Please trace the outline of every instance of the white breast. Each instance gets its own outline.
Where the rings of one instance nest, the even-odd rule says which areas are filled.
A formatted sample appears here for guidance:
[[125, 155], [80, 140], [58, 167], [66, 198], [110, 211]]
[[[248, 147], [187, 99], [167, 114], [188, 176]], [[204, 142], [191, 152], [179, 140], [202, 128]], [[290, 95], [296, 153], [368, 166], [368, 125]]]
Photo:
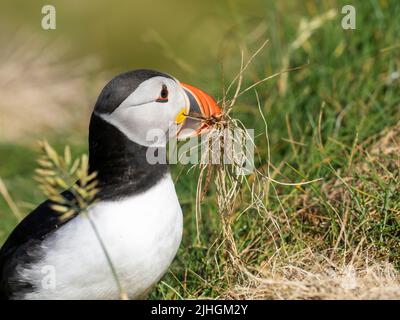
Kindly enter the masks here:
[[[182, 212], [176, 194], [172, 179], [169, 174], [155, 186], [143, 193], [118, 201], [100, 202], [89, 209], [89, 213], [96, 225], [114, 264], [120, 279], [130, 298], [138, 298], [149, 290], [163, 275], [167, 270], [175, 255], [180, 243], [182, 234]], [[34, 282], [39, 291], [22, 296], [26, 299], [118, 299], [118, 291], [109, 266], [87, 218], [79, 215], [43, 242], [43, 250], [46, 254], [42, 260], [29, 269], [18, 270], [21, 276]], [[52, 287], [51, 277], [54, 270], [55, 287]]]

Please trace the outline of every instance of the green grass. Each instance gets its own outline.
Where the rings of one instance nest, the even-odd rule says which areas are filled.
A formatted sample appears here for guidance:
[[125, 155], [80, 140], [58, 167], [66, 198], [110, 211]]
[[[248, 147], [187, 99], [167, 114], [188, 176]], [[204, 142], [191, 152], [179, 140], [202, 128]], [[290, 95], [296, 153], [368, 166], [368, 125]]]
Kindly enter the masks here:
[[[284, 4], [276, 2], [257, 2], [258, 12], [242, 13], [242, 6], [230, 2], [230, 13], [233, 27], [229, 29], [217, 57], [200, 65], [201, 73], [189, 76], [193, 82], [218, 97], [222, 97], [219, 57], [223, 56], [225, 87], [239, 70], [241, 57], [237, 47], [242, 46], [247, 57], [258, 48], [265, 39], [269, 39], [268, 45], [257, 57], [245, 75], [244, 87], [283, 69], [283, 60], [297, 36], [301, 18], [311, 19], [334, 7], [338, 12], [337, 17], [322, 24], [299, 49], [292, 51], [289, 56], [289, 67], [304, 66], [301, 70], [289, 72], [285, 94], [279, 90], [280, 76], [257, 87], [262, 109], [268, 123], [272, 165], [279, 167], [275, 179], [290, 182], [323, 178], [323, 181], [300, 187], [283, 186], [271, 184], [265, 203], [270, 214], [266, 217], [251, 209], [232, 225], [239, 252], [250, 247], [242, 257], [246, 264], [255, 268], [269, 259], [279, 250], [290, 255], [310, 247], [320, 252], [331, 253], [348, 258], [347, 254], [360, 245], [383, 261], [389, 261], [400, 269], [400, 146], [392, 145], [398, 151], [372, 160], [366, 157], [376, 143], [380, 144], [381, 132], [397, 123], [400, 118], [400, 93], [399, 78], [389, 82], [390, 75], [400, 69], [400, 2], [371, 0], [357, 2], [357, 30], [342, 30], [340, 9], [347, 1], [327, 1], [322, 4], [312, 1]], [[184, 236], [178, 254], [167, 274], [150, 295], [151, 299], [170, 299], [221, 296], [236, 283], [221, 239], [221, 222], [216, 210], [215, 186], [211, 185], [204, 201], [200, 229], [200, 244], [196, 240], [195, 200], [198, 170], [188, 172], [189, 167], [175, 166], [171, 169], [175, 178], [179, 176], [176, 186], [184, 214]], [[10, 192], [25, 213], [43, 199], [32, 178], [35, 161], [35, 150], [29, 146], [9, 144], [0, 146], [0, 173]], [[258, 110], [255, 93], [251, 90], [240, 98], [234, 110], [234, 116], [241, 119], [247, 127], [255, 129], [258, 150], [257, 167], [265, 165], [267, 158], [267, 142], [264, 135], [264, 125]], [[15, 225], [16, 220], [4, 201], [0, 198], [0, 243]], [[77, 154], [85, 149], [83, 143], [71, 147]], [[251, 37], [264, 23], [266, 27], [264, 33]], [[61, 146], [66, 142], [60, 137], [53, 139]], [[248, 200], [248, 195], [243, 191], [243, 201]], [[343, 219], [347, 227], [341, 232]], [[273, 222], [278, 222], [279, 231]]]
[[[308, 247], [329, 253], [338, 241], [336, 255], [355, 248], [361, 242], [384, 260], [387, 259], [400, 268], [400, 216], [399, 145], [396, 153], [374, 162], [366, 160], [366, 152], [369, 144], [378, 139], [373, 137], [400, 120], [399, 80], [390, 84], [385, 80], [399, 68], [398, 39], [400, 24], [396, 16], [400, 11], [400, 5], [390, 2], [366, 1], [357, 5], [357, 30], [344, 30], [340, 26], [341, 15], [327, 22], [311, 36], [304, 46], [290, 54], [290, 67], [309, 64], [303, 69], [289, 73], [286, 95], [279, 94], [277, 80], [271, 80], [257, 88], [268, 123], [271, 148], [272, 163], [277, 166], [281, 164], [278, 177], [282, 181], [310, 180], [321, 177], [324, 181], [299, 188], [275, 186], [276, 192], [270, 187], [268, 209], [280, 226], [279, 233], [268, 217], [261, 217], [255, 212], [249, 211], [234, 224], [235, 237], [240, 251], [258, 239], [254, 246], [258, 254], [247, 254], [243, 257], [248, 265], [256, 266], [273, 256], [277, 247], [286, 251], [290, 255]], [[215, 195], [211, 189], [204, 204], [201, 232], [201, 245], [197, 245], [194, 217], [194, 204], [185, 205], [185, 230], [183, 243], [169, 275], [163, 280], [169, 285], [159, 284], [151, 298], [206, 297], [218, 297], [228, 286], [225, 274], [226, 263], [223, 251], [211, 246], [221, 229], [215, 207]], [[247, 86], [282, 69], [282, 58], [296, 37], [299, 20], [279, 6], [270, 11], [271, 15], [266, 18], [268, 46], [258, 57], [246, 76]], [[266, 142], [262, 134], [264, 129], [258, 110], [254, 92], [249, 92], [237, 103], [235, 116], [262, 136], [256, 140], [260, 155], [259, 166], [266, 162]], [[261, 42], [251, 43], [246, 36], [259, 21], [251, 22], [238, 12], [238, 32], [228, 40], [230, 47], [242, 42], [249, 53], [254, 51]], [[296, 15], [310, 19], [331, 8], [341, 8], [340, 2], [314, 7], [310, 1], [308, 6], [297, 7]], [[178, 182], [178, 193], [185, 198], [194, 199], [196, 176], [191, 174], [185, 178], [185, 190]], [[238, 70], [239, 58], [229, 51], [225, 78], [233, 79], [233, 65]], [[340, 234], [341, 224], [347, 211], [348, 216], [345, 234], [347, 241]], [[220, 79], [209, 77], [208, 87], [217, 88]], [[301, 144], [292, 144], [287, 140], [293, 140]], [[342, 177], [346, 179], [346, 184], [341, 183]], [[167, 286], [174, 288], [178, 295]]]

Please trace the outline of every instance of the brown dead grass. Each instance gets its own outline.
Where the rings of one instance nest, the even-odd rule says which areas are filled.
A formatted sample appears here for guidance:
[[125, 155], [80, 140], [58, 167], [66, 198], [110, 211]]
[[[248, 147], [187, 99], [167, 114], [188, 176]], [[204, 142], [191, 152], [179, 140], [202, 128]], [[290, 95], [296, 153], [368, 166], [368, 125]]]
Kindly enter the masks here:
[[238, 286], [231, 289], [227, 294], [227, 298], [240, 299], [400, 299], [400, 276], [391, 263], [378, 262], [368, 256], [368, 252], [362, 252], [352, 257], [351, 261], [347, 263], [332, 260], [323, 255], [315, 253], [310, 249], [283, 260], [278, 256], [274, 257], [258, 270], [257, 274], [249, 276], [250, 282], [249, 286]]
[[66, 55], [68, 51], [65, 45], [58, 42], [50, 44], [39, 36], [22, 31], [10, 38], [1, 40], [8, 45], [0, 47], [0, 137], [1, 141], [19, 141], [29, 139], [49, 129], [54, 130], [76, 129], [86, 123], [93, 100], [96, 84], [89, 80], [89, 76], [98, 69], [98, 62], [92, 58], [81, 59], [67, 62]]

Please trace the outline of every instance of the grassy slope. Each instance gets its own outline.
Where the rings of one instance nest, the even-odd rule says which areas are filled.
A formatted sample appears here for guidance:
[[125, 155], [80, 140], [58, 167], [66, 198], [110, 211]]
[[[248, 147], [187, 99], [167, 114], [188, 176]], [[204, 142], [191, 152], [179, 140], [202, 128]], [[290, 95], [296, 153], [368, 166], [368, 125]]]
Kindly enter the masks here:
[[[367, 145], [360, 147], [367, 140], [399, 120], [399, 81], [387, 82], [388, 76], [399, 68], [399, 52], [398, 43], [400, 6], [397, 1], [361, 1], [357, 8], [357, 30], [343, 31], [340, 26], [341, 16], [322, 25], [302, 47], [290, 54], [290, 66], [304, 65], [309, 59], [310, 64], [304, 69], [290, 73], [285, 94], [279, 93], [279, 79], [270, 80], [258, 89], [269, 126], [272, 162], [279, 170], [275, 177], [282, 181], [297, 181], [324, 177], [324, 183], [299, 188], [275, 186], [270, 188], [267, 201], [271, 217], [261, 217], [255, 212], [248, 212], [233, 226], [239, 249], [252, 248], [242, 257], [251, 267], [260, 265], [277, 252], [277, 248], [291, 254], [308, 247], [323, 251], [338, 245], [337, 252], [356, 245], [363, 239], [366, 246], [371, 245], [378, 251], [380, 256], [399, 264], [399, 163], [395, 155], [382, 164], [394, 175], [379, 174], [380, 161], [365, 162]], [[187, 172], [188, 168], [174, 167], [173, 172], [178, 179], [177, 189], [185, 215], [185, 230], [182, 244], [170, 272], [151, 294], [151, 298], [214, 297], [224, 294], [224, 289], [235, 284], [223, 274], [229, 266], [223, 252], [212, 245], [220, 233], [220, 226], [215, 207], [215, 189], [212, 185], [204, 203], [201, 231], [201, 244], [196, 242], [194, 202], [198, 172]], [[254, 51], [263, 40], [260, 36], [252, 40], [248, 35], [261, 23], [266, 23], [267, 29], [265, 36], [270, 39], [270, 43], [246, 74], [246, 85], [282, 69], [282, 59], [288, 52], [289, 46], [296, 38], [301, 17], [311, 18], [332, 8], [341, 9], [341, 2], [330, 1], [318, 6], [297, 4], [287, 7], [281, 4], [265, 6], [251, 17], [242, 16], [240, 8], [231, 5], [235, 28], [233, 32], [228, 34], [225, 45], [225, 63], [226, 77], [231, 79], [238, 69], [237, 46], [244, 41], [248, 53]], [[0, 175], [25, 213], [42, 199], [32, 179], [35, 154], [33, 148], [13, 145], [0, 145]], [[257, 107], [253, 91], [243, 96], [235, 108], [235, 116], [243, 120], [248, 127], [254, 127], [259, 135], [264, 129]], [[0, 198], [0, 243], [12, 228], [16, 221], [6, 204]], [[216, 88], [214, 93], [218, 96], [220, 84], [219, 76], [203, 73], [205, 88]], [[266, 140], [261, 136], [256, 139], [260, 154], [259, 165], [264, 164], [266, 159]], [[347, 242], [343, 241], [340, 222], [347, 211], [349, 219], [346, 228]], [[337, 186], [338, 176], [345, 178], [348, 183]], [[279, 231], [273, 226], [271, 216], [279, 223]], [[72, 147], [77, 152], [85, 149], [81, 146]], [[360, 170], [364, 163], [371, 169]], [[339, 191], [339, 196], [334, 195], [333, 189]], [[291, 144], [288, 140], [300, 142]]]
[[[290, 73], [285, 94], [279, 94], [279, 81], [271, 80], [258, 89], [269, 126], [272, 162], [279, 169], [276, 177], [283, 181], [298, 181], [324, 177], [324, 182], [299, 188], [277, 186], [271, 187], [267, 201], [271, 217], [259, 217], [257, 213], [249, 211], [233, 226], [239, 251], [247, 249], [242, 258], [250, 266], [258, 266], [275, 255], [278, 249], [290, 255], [310, 247], [314, 250], [328, 253], [336, 245], [335, 255], [345, 254], [348, 258], [362, 240], [363, 248], [371, 247], [377, 255], [399, 266], [400, 194], [398, 153], [390, 154], [385, 161], [366, 161], [367, 140], [372, 139], [385, 128], [394, 125], [400, 118], [398, 79], [390, 84], [387, 78], [399, 68], [399, 58], [398, 43], [400, 6], [395, 2], [364, 1], [357, 6], [357, 30], [342, 31], [340, 24], [341, 15], [321, 26], [301, 48], [290, 54], [290, 66], [304, 65], [309, 59], [310, 64], [304, 69]], [[183, 243], [169, 275], [164, 279], [167, 284], [160, 284], [152, 298], [202, 297], [219, 296], [227, 288], [236, 284], [223, 275], [229, 270], [223, 251], [217, 249], [219, 242], [211, 248], [220, 233], [219, 219], [215, 209], [215, 195], [211, 189], [204, 204], [201, 232], [201, 244], [196, 243], [196, 234], [193, 201], [185, 201], [185, 230]], [[282, 69], [282, 58], [287, 54], [289, 45], [296, 39], [299, 20], [288, 14], [284, 5], [270, 9], [267, 19], [269, 46], [257, 58], [252, 69], [246, 75], [247, 85]], [[253, 91], [242, 98], [236, 107], [236, 116], [242, 119], [249, 127], [254, 126], [257, 133], [262, 134], [264, 130]], [[228, 40], [226, 47], [237, 45], [260, 21], [242, 18], [237, 11], [237, 35]], [[342, 8], [340, 3], [330, 2], [329, 6], [297, 6], [296, 16], [312, 18], [332, 8]], [[177, 186], [181, 197], [192, 200], [195, 196], [196, 175], [190, 175]], [[257, 143], [260, 153], [260, 166], [266, 161], [266, 140], [259, 136]], [[229, 53], [225, 65], [232, 78], [233, 54]], [[255, 44], [247, 41], [245, 45], [251, 53], [255, 51]], [[343, 218], [346, 222], [343, 235], [341, 231]], [[279, 229], [272, 224], [273, 219], [278, 222]], [[387, 175], [388, 169], [394, 175]]]

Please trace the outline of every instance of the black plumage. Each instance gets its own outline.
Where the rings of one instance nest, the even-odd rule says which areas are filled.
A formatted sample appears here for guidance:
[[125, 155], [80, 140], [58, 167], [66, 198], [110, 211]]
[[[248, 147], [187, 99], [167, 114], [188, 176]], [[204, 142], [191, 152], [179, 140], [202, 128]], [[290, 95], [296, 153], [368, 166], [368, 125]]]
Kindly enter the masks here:
[[[149, 147], [142, 146], [128, 139], [125, 135], [112, 125], [103, 120], [98, 114], [111, 113], [144, 81], [154, 76], [172, 77], [159, 72], [148, 70], [138, 70], [125, 73], [112, 79], [104, 88], [97, 101], [91, 118], [89, 132], [89, 170], [98, 172], [98, 179], [100, 190], [98, 199], [115, 201], [126, 196], [146, 191], [166, 174], [168, 170], [167, 164], [149, 164], [146, 160], [146, 154]], [[58, 213], [51, 209], [52, 202], [48, 200], [41, 204], [26, 217], [12, 232], [0, 250], [0, 299], [10, 299], [16, 293], [28, 292], [35, 289], [31, 283], [19, 281], [18, 270], [36, 262], [43, 254], [40, 244], [43, 240], [60, 227], [75, 218], [78, 213], [61, 223]], [[73, 197], [72, 193], [68, 190], [61, 194], [69, 200]], [[153, 152], [166, 152], [164, 147]]]
[[173, 79], [172, 77], [164, 73], [152, 70], [143, 69], [139, 69], [121, 74], [109, 81], [100, 94], [95, 105], [94, 112], [101, 114], [109, 114], [113, 112], [131, 93], [135, 91], [138, 86], [144, 81], [157, 76]]
[[[51, 233], [55, 230], [75, 217], [76, 214], [61, 222], [59, 218], [60, 214], [51, 209], [52, 201], [48, 200], [41, 204], [19, 223], [10, 235], [0, 250], [0, 299], [3, 300], [11, 298], [13, 293], [17, 292], [21, 293], [30, 291], [35, 289], [30, 282], [21, 282], [18, 278], [17, 269], [33, 263], [39, 259], [43, 253], [40, 249], [40, 243]], [[72, 192], [66, 191], [61, 194], [67, 199], [72, 199]]]
[[[93, 114], [91, 120], [89, 134], [89, 163], [90, 171], [96, 171], [98, 174], [97, 178], [101, 190], [98, 194], [102, 200], [113, 200], [137, 193], [146, 191], [164, 176], [168, 170], [168, 165], [165, 163], [150, 164], [146, 159], [146, 154], [151, 147], [142, 146], [130, 140], [120, 131], [105, 121], [97, 115]], [[165, 154], [166, 148], [159, 147], [149, 152], [155, 153], [162, 152]]]

